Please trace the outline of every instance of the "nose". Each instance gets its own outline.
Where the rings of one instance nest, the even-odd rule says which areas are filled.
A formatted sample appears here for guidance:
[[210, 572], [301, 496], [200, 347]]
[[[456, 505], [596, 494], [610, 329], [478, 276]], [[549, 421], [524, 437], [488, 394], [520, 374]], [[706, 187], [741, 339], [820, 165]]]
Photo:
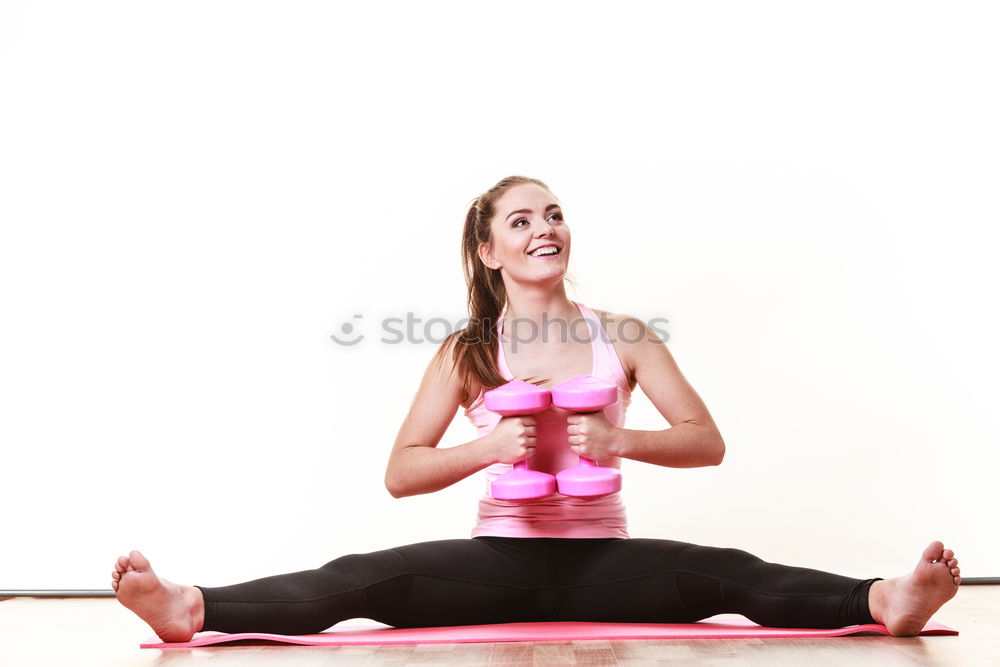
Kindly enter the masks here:
[[547, 219], [543, 218], [536, 227], [536, 237], [541, 237], [551, 235], [553, 230], [553, 226], [549, 222]]

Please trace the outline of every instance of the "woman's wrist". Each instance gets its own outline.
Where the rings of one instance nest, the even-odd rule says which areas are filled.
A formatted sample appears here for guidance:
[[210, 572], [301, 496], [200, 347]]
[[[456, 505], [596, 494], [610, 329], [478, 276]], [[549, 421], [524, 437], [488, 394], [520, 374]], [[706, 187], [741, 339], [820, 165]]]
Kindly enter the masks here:
[[387, 486], [394, 497], [401, 497], [435, 492], [460, 481], [495, 463], [492, 441], [485, 436], [457, 446], [447, 448], [425, 447], [415, 447], [401, 454], [391, 477], [387, 477]]
[[476, 440], [469, 443], [469, 447], [474, 448], [476, 461], [484, 468], [497, 462], [495, 441], [493, 437], [493, 431]]
[[684, 422], [667, 429], [656, 431], [621, 429], [616, 433], [614, 449], [619, 457], [668, 467], [687, 468], [719, 465], [724, 455], [725, 447], [717, 432], [693, 423]]
[[621, 458], [630, 458], [629, 454], [632, 449], [631, 444], [633, 431], [624, 428], [616, 427], [613, 433], [612, 442], [610, 448], [613, 456]]

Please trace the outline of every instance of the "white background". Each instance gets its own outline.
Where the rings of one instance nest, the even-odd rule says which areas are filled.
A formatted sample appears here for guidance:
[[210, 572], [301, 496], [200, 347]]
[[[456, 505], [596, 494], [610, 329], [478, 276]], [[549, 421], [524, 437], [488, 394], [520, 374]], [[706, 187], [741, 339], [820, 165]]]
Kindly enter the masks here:
[[[217, 585], [317, 566], [338, 556], [418, 541], [469, 536], [483, 482], [478, 475], [431, 496], [393, 500], [382, 484], [386, 457], [435, 345], [380, 343], [382, 317], [465, 317], [459, 239], [468, 201], [506, 175], [542, 178], [562, 201], [574, 238], [571, 297], [595, 308], [668, 319], [669, 347], [724, 432], [728, 456], [720, 467], [681, 470], [625, 462], [625, 493], [632, 535], [738, 547], [770, 560], [864, 577], [902, 575], [933, 538], [957, 549], [966, 576], [1000, 576], [996, 481], [998, 470], [997, 238], [1000, 137], [998, 13], [994, 3], [864, 2], [827, 3], [601, 3], [5, 2], [0, 10], [0, 520], [0, 588], [107, 588], [114, 557], [140, 547], [163, 575], [178, 582]], [[668, 426], [638, 391], [626, 426], [646, 430]], [[441, 447], [467, 443], [475, 432], [459, 412]], [[366, 337], [357, 347], [339, 347], [329, 338], [349, 321]]]

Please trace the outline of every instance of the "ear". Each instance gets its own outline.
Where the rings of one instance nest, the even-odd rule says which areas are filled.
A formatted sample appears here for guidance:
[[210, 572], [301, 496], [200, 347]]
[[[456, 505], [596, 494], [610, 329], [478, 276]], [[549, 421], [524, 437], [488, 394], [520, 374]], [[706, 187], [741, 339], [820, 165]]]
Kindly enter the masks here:
[[501, 264], [495, 258], [491, 249], [486, 243], [480, 243], [478, 247], [478, 256], [485, 266], [492, 269], [501, 269]]

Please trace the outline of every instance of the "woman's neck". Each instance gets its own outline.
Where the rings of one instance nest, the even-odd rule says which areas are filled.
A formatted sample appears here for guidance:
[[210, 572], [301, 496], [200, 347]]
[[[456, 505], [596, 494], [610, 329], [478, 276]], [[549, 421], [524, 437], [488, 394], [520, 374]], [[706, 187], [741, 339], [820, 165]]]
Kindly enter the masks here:
[[550, 325], [555, 321], [561, 320], [570, 325], [581, 316], [581, 312], [576, 306], [566, 295], [561, 282], [557, 289], [548, 289], [543, 292], [524, 289], [508, 292], [507, 305], [504, 316], [504, 329], [507, 330], [506, 322], [517, 320], [522, 323], [533, 322], [539, 328], [544, 324]]

